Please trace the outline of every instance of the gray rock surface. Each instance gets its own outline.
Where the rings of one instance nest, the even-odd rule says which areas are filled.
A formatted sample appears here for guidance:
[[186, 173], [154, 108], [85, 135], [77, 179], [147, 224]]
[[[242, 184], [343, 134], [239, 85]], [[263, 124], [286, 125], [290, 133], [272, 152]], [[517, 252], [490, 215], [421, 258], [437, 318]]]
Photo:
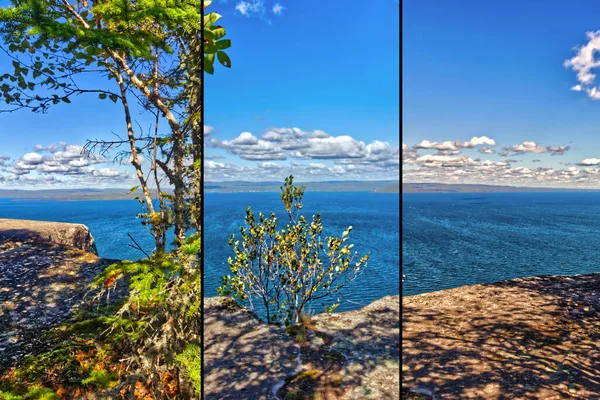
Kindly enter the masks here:
[[400, 296], [388, 296], [374, 302], [361, 309], [347, 312], [317, 315], [311, 318], [313, 326], [308, 343], [301, 346], [280, 327], [266, 325], [251, 312], [237, 305], [230, 307], [222, 305], [222, 298], [204, 298], [204, 377], [205, 399], [274, 399], [301, 398], [285, 392], [286, 378], [291, 378], [304, 371], [318, 368], [315, 358], [326, 358], [336, 354], [344, 355], [335, 374], [325, 370], [326, 380], [341, 376], [341, 386], [338, 391], [319, 390], [325, 395], [314, 398], [355, 400], [370, 399], [398, 399], [400, 395]]
[[[0, 219], [0, 373], [17, 363], [23, 356], [39, 352], [44, 345], [43, 334], [45, 330], [66, 320], [87, 301], [94, 301], [94, 292], [90, 291], [90, 284], [95, 276], [115, 261], [101, 258], [97, 256], [92, 236], [85, 225]], [[115, 300], [126, 292], [126, 288], [118, 287], [117, 292], [111, 295], [110, 300]]]
[[205, 400], [230, 399], [253, 399], [260, 400], [275, 399], [275, 392], [283, 384], [286, 377], [295, 373], [299, 367], [299, 348], [292, 339], [285, 334], [283, 328], [265, 324], [251, 312], [244, 308], [236, 305], [229, 307], [222, 305], [222, 297], [204, 299], [204, 380]]
[[68, 246], [97, 255], [97, 251], [93, 237], [86, 226], [82, 224], [78, 224], [29, 220], [5, 219], [0, 219], [0, 244], [6, 241], [26, 241], [44, 243], [49, 243]]
[[343, 355], [345, 359], [340, 372], [343, 377], [342, 385], [348, 388], [342, 398], [346, 400], [379, 399], [400, 399], [400, 296], [386, 296], [371, 303], [361, 309], [339, 313], [321, 314], [315, 316], [310, 320], [315, 324], [314, 331], [320, 338], [325, 338], [327, 343], [324, 348], [337, 351]]

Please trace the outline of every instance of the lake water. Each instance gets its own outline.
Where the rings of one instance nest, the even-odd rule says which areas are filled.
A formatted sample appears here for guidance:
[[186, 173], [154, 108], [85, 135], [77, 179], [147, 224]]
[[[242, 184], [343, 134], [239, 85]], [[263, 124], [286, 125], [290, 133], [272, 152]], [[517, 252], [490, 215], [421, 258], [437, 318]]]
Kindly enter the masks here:
[[402, 295], [411, 295], [478, 283], [489, 283], [512, 278], [539, 275], [567, 275], [600, 272], [600, 192], [550, 192], [545, 193], [415, 193], [402, 195], [402, 273], [407, 276], [402, 285]]
[[[343, 303], [337, 310], [342, 311], [358, 308], [386, 295], [396, 295], [400, 293], [399, 263], [400, 255], [399, 245], [400, 237], [399, 194], [312, 192], [306, 192], [304, 200], [304, 214], [308, 218], [317, 212], [321, 212], [326, 233], [340, 234], [350, 225], [354, 226], [349, 238], [359, 253], [371, 253], [365, 273], [345, 289], [344, 295], [349, 301]], [[140, 251], [128, 246], [131, 241], [126, 234], [130, 233], [141, 246], [151, 251], [153, 244], [152, 237], [134, 216], [140, 212], [139, 203], [129, 200], [39, 201], [0, 199], [0, 218], [30, 219], [78, 223], [87, 225], [95, 238], [100, 256], [115, 259], [136, 259], [144, 256]], [[222, 276], [230, 273], [226, 259], [234, 254], [228, 244], [231, 233], [239, 234], [239, 227], [244, 220], [246, 206], [250, 205], [257, 214], [261, 211], [266, 214], [272, 211], [276, 212], [282, 221], [285, 212], [278, 193], [206, 193], [204, 222], [205, 236], [205, 252], [204, 283], [206, 296], [215, 296]]]

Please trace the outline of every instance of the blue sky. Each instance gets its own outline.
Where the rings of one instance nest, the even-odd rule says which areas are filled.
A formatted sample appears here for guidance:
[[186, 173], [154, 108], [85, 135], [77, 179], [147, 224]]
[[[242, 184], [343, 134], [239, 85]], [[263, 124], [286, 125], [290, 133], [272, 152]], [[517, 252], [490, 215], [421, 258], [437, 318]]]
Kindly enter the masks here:
[[[366, 4], [343, 3], [337, 0], [281, 1], [217, 1], [207, 8], [223, 15], [222, 21], [233, 44], [229, 51], [232, 62], [232, 69], [217, 68], [215, 75], [206, 77], [205, 108], [206, 123], [215, 130], [207, 137], [207, 180], [235, 179], [278, 180], [291, 173], [304, 180], [385, 179], [399, 179], [399, 4], [393, 0], [375, 0]], [[284, 140], [294, 151], [280, 151]], [[243, 132], [249, 141], [241, 140]], [[321, 137], [314, 137], [317, 130]]]
[[[228, 53], [232, 61], [232, 68], [217, 67], [214, 75], [206, 77], [205, 101], [206, 137], [206, 179], [210, 181], [227, 180], [281, 180], [292, 172], [302, 181], [399, 179], [399, 115], [400, 111], [399, 90], [399, 3], [394, 0], [375, 0], [359, 7], [335, 0], [292, 1], [288, 0], [264, 1], [216, 0], [207, 10], [222, 13], [222, 24], [233, 44]], [[78, 97], [70, 104], [58, 104], [42, 115], [24, 111], [0, 115], [0, 183], [0, 188], [123, 187], [135, 184], [132, 166], [114, 164], [109, 160], [85, 160], [76, 156], [87, 139], [112, 139], [115, 133], [123, 134], [123, 117], [121, 107], [92, 95]], [[11, 61], [0, 53], [0, 72], [12, 71]], [[137, 113], [134, 117], [144, 126], [149, 126], [150, 120]]]
[[[594, 75], [600, 47], [599, 21], [600, 5], [597, 1], [476, 1], [408, 0], [403, 2], [402, 53], [402, 108], [403, 180], [468, 183], [492, 183], [517, 185], [598, 187], [598, 165], [600, 161], [600, 105], [597, 79], [585, 77], [586, 72]], [[440, 145], [444, 142], [468, 141], [472, 138], [486, 137], [495, 142], [495, 146], [484, 144], [471, 147]], [[485, 146], [488, 153], [479, 152]]]

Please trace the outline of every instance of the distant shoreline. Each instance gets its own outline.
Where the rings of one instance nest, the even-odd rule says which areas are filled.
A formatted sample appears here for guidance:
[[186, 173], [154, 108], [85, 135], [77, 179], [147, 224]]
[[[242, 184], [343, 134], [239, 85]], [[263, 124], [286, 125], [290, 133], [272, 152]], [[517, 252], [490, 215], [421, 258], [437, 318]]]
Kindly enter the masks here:
[[550, 192], [554, 193], [563, 192], [600, 192], [600, 188], [598, 189], [559, 188], [529, 187], [504, 186], [498, 185], [470, 184], [454, 184], [432, 183], [402, 183], [402, 193], [511, 193], [515, 192], [526, 193], [537, 193]]
[[[10, 199], [20, 201], [71, 201], [94, 200], [134, 200], [139, 194], [129, 192], [128, 188], [110, 188], [108, 189], [60, 189], [36, 190], [0, 189], [0, 199]], [[329, 182], [313, 182], [299, 183], [307, 186], [306, 192], [359, 192], [382, 193], [400, 193], [400, 181], [331, 181]], [[278, 193], [282, 184], [278, 182], [205, 182], [205, 193]]]

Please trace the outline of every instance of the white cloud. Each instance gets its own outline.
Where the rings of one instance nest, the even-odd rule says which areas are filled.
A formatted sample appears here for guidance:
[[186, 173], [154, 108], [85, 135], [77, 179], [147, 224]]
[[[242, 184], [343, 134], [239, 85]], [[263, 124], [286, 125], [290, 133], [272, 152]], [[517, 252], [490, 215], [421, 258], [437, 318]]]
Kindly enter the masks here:
[[214, 133], [214, 128], [212, 126], [208, 125], [204, 125], [204, 136], [208, 136]]
[[205, 168], [210, 169], [215, 169], [222, 168], [226, 165], [224, 163], [212, 161], [213, 160], [206, 160], [205, 163]]
[[[222, 149], [244, 160], [258, 162], [255, 167], [245, 167], [244, 172], [260, 170], [259, 175], [263, 180], [267, 179], [265, 173], [272, 175], [286, 170], [297, 176], [298, 172], [313, 176], [317, 174], [323, 178], [343, 175], [349, 178], [353, 176], [357, 178], [368, 177], [368, 179], [399, 176], [400, 156], [400, 147], [378, 139], [367, 143], [348, 135], [333, 136], [321, 130], [305, 131], [299, 128], [274, 127], [268, 129], [259, 137], [250, 132], [243, 132], [233, 139], [223, 140], [213, 138], [208, 143], [209, 147]], [[220, 179], [233, 179], [234, 176], [246, 180], [252, 177], [236, 175], [243, 170], [237, 170], [226, 163], [207, 163], [206, 169], [219, 170]], [[413, 161], [416, 157], [415, 150], [403, 144], [403, 163], [408, 157]], [[272, 162], [291, 160], [289, 165]], [[205, 161], [214, 161], [216, 157], [205, 157]], [[292, 160], [301, 160], [300, 164]], [[290, 165], [295, 168], [290, 171]]]
[[[600, 165], [600, 158], [589, 158], [581, 161], [575, 166], [568, 163], [559, 163], [567, 165], [563, 169], [541, 166], [536, 168], [529, 166], [517, 166], [521, 160], [510, 159], [496, 160], [482, 160], [458, 154], [463, 149], [486, 145], [491, 146], [492, 140], [486, 137], [476, 137], [467, 142], [455, 141], [442, 141], [436, 142], [424, 140], [412, 147], [404, 143], [402, 145], [402, 161], [404, 165], [402, 172], [402, 180], [406, 182], [420, 182], [488, 184], [522, 186], [600, 188], [600, 168], [590, 168]], [[570, 150], [570, 146], [543, 146], [533, 141], [525, 141], [516, 145], [504, 147], [498, 156], [505, 157], [511, 153], [515, 155], [536, 154], [562, 155]], [[489, 147], [481, 147], [477, 151], [482, 154], [495, 154], [494, 150]], [[437, 150], [437, 154], [419, 154], [430, 150]], [[540, 163], [544, 161], [537, 159], [531, 162]]]
[[327, 133], [321, 130], [314, 130], [312, 133], [311, 137], [316, 138], [326, 138], [332, 136]]
[[483, 147], [477, 151], [481, 152], [479, 153], [488, 154], [495, 154], [496, 152], [495, 150], [487, 147]]
[[284, 160], [288, 158], [310, 160], [332, 160], [336, 163], [345, 165], [354, 164], [359, 165], [376, 164], [382, 167], [390, 167], [399, 166], [400, 154], [399, 147], [386, 142], [376, 140], [368, 144], [347, 135], [332, 136], [322, 130], [306, 131], [295, 128], [270, 128], [259, 138], [248, 132], [243, 132], [236, 138], [229, 140], [211, 140], [210, 147], [221, 148], [246, 160], [265, 161]]
[[570, 150], [570, 146], [542, 146], [533, 141], [525, 141], [520, 144], [506, 147], [504, 147], [505, 152], [512, 152], [516, 154], [535, 153], [543, 153], [550, 152], [552, 156], [559, 155], [563, 155], [566, 151]]
[[124, 172], [113, 168], [102, 168], [98, 169], [92, 168], [90, 171], [92, 175], [102, 177], [114, 177], [123, 176]]
[[3, 165], [0, 171], [0, 181], [5, 182], [8, 186], [19, 187], [32, 185], [36, 187], [58, 185], [65, 187], [96, 187], [122, 185], [132, 183], [133, 176], [126, 171], [108, 167], [98, 168], [91, 166], [94, 165], [112, 163], [100, 155], [85, 154], [81, 145], [71, 145], [61, 142], [46, 147], [39, 144], [33, 147], [38, 151], [26, 153], [10, 164], [5, 162], [10, 157], [0, 157]]
[[21, 157], [21, 161], [25, 164], [35, 166], [33, 165], [38, 165], [42, 163], [43, 157], [43, 156], [37, 153], [33, 152], [31, 153], [27, 153]]
[[281, 15], [281, 14], [284, 9], [285, 8], [278, 3], [277, 3], [273, 6], [272, 11], [275, 15]]
[[434, 155], [429, 154], [422, 156], [418, 157], [415, 161], [415, 163], [428, 167], [460, 167], [472, 164], [476, 161], [466, 156], [452, 156]]
[[403, 170], [402, 181], [411, 182], [434, 182], [443, 183], [452, 182], [456, 183], [489, 184], [517, 186], [566, 187], [599, 188], [600, 184], [600, 168], [588, 168], [591, 166], [600, 165], [600, 159], [590, 158], [582, 161], [577, 165], [589, 167], [587, 168], [580, 168], [572, 166], [562, 169], [556, 169], [549, 167], [541, 167], [535, 168], [512, 165], [515, 160], [498, 161], [470, 159], [464, 156], [458, 157], [432, 155], [428, 154], [417, 158], [414, 163], [407, 165]]
[[414, 149], [434, 150], [451, 152], [452, 151], [457, 151], [462, 148], [472, 148], [483, 145], [496, 146], [496, 141], [486, 136], [479, 137], [472, 137], [469, 141], [465, 142], [460, 140], [452, 141], [446, 141], [440, 142], [434, 141], [424, 140], [414, 146]]
[[457, 150], [457, 146], [456, 146], [455, 142], [450, 141], [440, 142], [432, 142], [428, 140], [424, 140], [414, 146], [415, 149], [424, 149], [447, 150]]
[[496, 146], [496, 141], [486, 136], [483, 136], [479, 137], [472, 137], [468, 142], [464, 143], [462, 143], [459, 141], [456, 142], [456, 146], [459, 148], [473, 148], [480, 145]]
[[259, 139], [249, 132], [242, 132], [239, 136], [231, 140], [225, 140], [221, 141], [213, 138], [210, 143], [213, 147], [222, 148], [246, 160], [282, 160], [287, 158], [278, 146], [269, 141]]
[[282, 165], [271, 162], [262, 162], [257, 165], [261, 168], [268, 169], [274, 169], [279, 170], [277, 169], [282, 169], [283, 167]]
[[278, 164], [269, 162], [260, 163], [256, 166], [242, 166], [226, 163], [220, 163], [209, 160], [205, 160], [206, 180], [210, 182], [234, 180], [254, 181], [269, 180], [279, 181], [292, 174], [298, 179], [303, 180], [323, 180], [333, 178], [346, 180], [381, 179], [399, 179], [398, 172], [394, 173], [394, 170], [386, 170], [372, 164], [362, 165], [357, 166], [353, 164], [345, 165], [328, 165], [325, 163], [316, 163], [292, 162], [287, 165]]
[[365, 153], [366, 148], [364, 143], [346, 135], [342, 135], [342, 136], [322, 138], [309, 138], [309, 148], [303, 153], [306, 157], [323, 159], [342, 158], [357, 158], [362, 157]]
[[416, 160], [417, 156], [415, 149], [403, 143], [402, 146], [402, 162], [407, 164], [412, 163]]
[[544, 153], [548, 151], [545, 147], [539, 146], [536, 142], [530, 141], [525, 141], [520, 144], [506, 147], [505, 146], [504, 150], [509, 151], [516, 153]]
[[265, 13], [264, 2], [260, 0], [251, 0], [249, 1], [241, 1], [236, 4], [235, 9], [245, 16], [248, 16]]
[[309, 163], [308, 166], [309, 169], [319, 169], [321, 170], [328, 169], [328, 168], [325, 164], [319, 163]]
[[547, 146], [547, 150], [550, 152], [552, 156], [559, 155], [563, 155], [566, 151], [570, 150], [570, 146]]
[[459, 150], [438, 150], [437, 155], [447, 156], [448, 155], [456, 155], [461, 154], [461, 151]]
[[597, 60], [595, 55], [600, 49], [600, 31], [594, 32], [587, 32], [586, 35], [588, 39], [587, 43], [577, 49], [577, 54], [564, 62], [564, 66], [573, 70], [577, 74], [576, 77], [579, 84], [572, 87], [571, 90], [576, 91], [583, 91], [587, 93], [588, 97], [595, 99], [600, 99], [600, 93], [595, 84], [596, 74], [591, 71], [600, 66], [600, 61]]
[[596, 158], [589, 158], [581, 161], [578, 165], [587, 166], [596, 165], [600, 165], [600, 159]]

